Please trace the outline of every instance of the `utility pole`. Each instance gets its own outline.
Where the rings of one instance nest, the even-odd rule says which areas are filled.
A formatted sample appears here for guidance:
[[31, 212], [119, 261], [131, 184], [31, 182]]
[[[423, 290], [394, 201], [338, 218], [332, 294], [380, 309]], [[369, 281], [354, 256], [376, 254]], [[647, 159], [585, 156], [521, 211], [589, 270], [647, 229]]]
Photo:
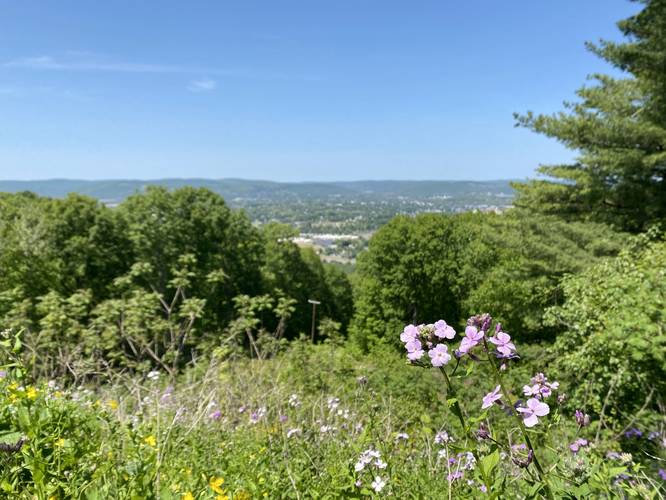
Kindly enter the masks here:
[[311, 336], [311, 342], [314, 343], [315, 328], [316, 306], [322, 303], [320, 302], [309, 298], [308, 302], [313, 305], [312, 306], [312, 315]]

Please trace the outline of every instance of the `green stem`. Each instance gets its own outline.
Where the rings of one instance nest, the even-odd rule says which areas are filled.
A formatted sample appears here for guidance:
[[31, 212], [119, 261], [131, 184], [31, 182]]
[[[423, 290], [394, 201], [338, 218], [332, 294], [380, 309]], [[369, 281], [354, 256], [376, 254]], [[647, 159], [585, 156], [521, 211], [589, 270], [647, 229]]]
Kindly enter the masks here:
[[[447, 398], [449, 394], [454, 400], [451, 406], [453, 407], [453, 412], [458, 418], [464, 433], [469, 438], [474, 441], [475, 437], [468, 428], [465, 422], [461, 407], [452, 384], [444, 368], [445, 367], [439, 367], [442, 374], [443, 374], [447, 387]], [[482, 475], [486, 488], [491, 492], [491, 485], [484, 472]], [[477, 463], [480, 464], [480, 458], [475, 448], [472, 448], [472, 453]]]
[[546, 474], [539, 461], [524, 424], [523, 420], [515, 409], [515, 405], [513, 400], [503, 384], [502, 377], [495, 361], [491, 357], [487, 342], [484, 335], [483, 341], [486, 352], [488, 356], [488, 360], [493, 369], [497, 383], [500, 387], [501, 391], [506, 403], [510, 406], [513, 415], [515, 416], [529, 450], [531, 450], [534, 464], [539, 474], [539, 478], [544, 484], [549, 498], [554, 498], [547, 480]]

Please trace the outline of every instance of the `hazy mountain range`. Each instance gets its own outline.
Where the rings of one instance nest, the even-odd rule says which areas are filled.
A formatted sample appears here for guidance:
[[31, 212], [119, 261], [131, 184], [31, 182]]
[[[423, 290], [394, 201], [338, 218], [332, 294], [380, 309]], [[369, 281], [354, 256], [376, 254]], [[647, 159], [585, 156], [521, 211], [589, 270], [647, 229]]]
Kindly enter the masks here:
[[185, 186], [205, 187], [221, 195], [232, 204], [293, 202], [299, 200], [328, 199], [381, 199], [401, 197], [422, 199], [435, 197], [468, 198], [476, 196], [504, 198], [503, 204], [507, 204], [507, 198], [512, 198], [513, 192], [509, 180], [483, 181], [397, 181], [389, 180], [367, 181], [319, 182], [278, 182], [258, 180], [230, 179], [204, 179], [200, 178], [182, 179], [169, 178], [152, 180], [89, 180], [59, 179], [24, 181], [0, 180], [0, 192], [10, 192], [31, 191], [43, 196], [56, 197], [63, 197], [70, 193], [84, 194], [101, 200], [112, 205], [118, 203], [128, 196], [140, 192], [150, 185], [158, 185], [173, 189]]

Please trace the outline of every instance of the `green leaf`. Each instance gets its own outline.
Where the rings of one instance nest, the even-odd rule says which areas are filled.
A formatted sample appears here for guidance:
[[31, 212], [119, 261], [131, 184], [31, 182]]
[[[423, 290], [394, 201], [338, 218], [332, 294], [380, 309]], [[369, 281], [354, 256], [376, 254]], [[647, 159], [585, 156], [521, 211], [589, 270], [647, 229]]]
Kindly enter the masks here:
[[496, 450], [490, 454], [483, 457], [480, 461], [480, 466], [484, 472], [487, 477], [490, 477], [493, 472], [495, 468], [499, 463], [500, 459], [500, 454], [498, 450]]

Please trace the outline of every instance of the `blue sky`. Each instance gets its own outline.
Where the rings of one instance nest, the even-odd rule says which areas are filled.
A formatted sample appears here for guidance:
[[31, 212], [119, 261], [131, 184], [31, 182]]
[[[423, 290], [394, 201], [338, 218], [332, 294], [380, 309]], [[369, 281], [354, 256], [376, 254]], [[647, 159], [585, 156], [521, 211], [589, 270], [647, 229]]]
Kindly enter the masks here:
[[0, 1], [0, 179], [86, 178], [233, 177], [281, 180], [418, 179], [477, 179], [526, 178], [540, 164], [570, 160], [573, 154], [555, 142], [513, 127], [513, 111], [556, 112], [592, 72], [611, 72], [607, 65], [585, 50], [584, 41], [620, 37], [614, 22], [635, 12], [639, 5], [623, 0], [469, 0], [405, 1], [378, 0], [172, 1]]

